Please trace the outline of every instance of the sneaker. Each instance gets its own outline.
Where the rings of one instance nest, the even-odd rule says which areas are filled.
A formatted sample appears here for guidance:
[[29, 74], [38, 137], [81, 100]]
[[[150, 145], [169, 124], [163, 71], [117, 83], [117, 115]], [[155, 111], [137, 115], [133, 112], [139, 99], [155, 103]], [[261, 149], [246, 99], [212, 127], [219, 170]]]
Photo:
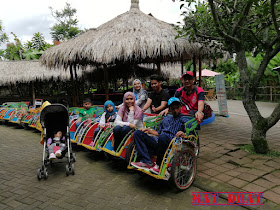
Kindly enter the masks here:
[[55, 154], [56, 157], [61, 157], [61, 150], [57, 150]]
[[130, 164], [136, 168], [146, 170], [150, 170], [148, 169], [152, 168], [152, 164], [145, 163], [139, 162], [133, 162]]
[[159, 167], [156, 163], [156, 165], [150, 169], [151, 172], [155, 174], [159, 174]]
[[56, 155], [53, 153], [52, 152], [49, 156], [50, 161], [51, 160], [56, 159]]

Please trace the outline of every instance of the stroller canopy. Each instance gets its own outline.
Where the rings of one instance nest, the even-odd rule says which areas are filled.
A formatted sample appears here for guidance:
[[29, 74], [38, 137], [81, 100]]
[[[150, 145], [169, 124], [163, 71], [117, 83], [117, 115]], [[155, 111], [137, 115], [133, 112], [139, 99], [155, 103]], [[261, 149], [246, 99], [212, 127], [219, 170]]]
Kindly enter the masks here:
[[49, 131], [59, 130], [65, 133], [69, 124], [69, 115], [67, 109], [64, 105], [60, 104], [52, 104], [47, 106], [41, 111], [40, 118], [40, 122], [43, 128], [45, 128]]

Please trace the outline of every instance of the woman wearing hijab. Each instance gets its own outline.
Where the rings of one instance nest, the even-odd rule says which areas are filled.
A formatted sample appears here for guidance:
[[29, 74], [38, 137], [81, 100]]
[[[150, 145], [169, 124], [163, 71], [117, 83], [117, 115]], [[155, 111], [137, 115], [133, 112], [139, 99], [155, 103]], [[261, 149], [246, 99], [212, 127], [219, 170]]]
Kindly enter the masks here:
[[138, 106], [136, 105], [135, 100], [135, 95], [131, 92], [126, 92], [123, 98], [123, 105], [119, 110], [115, 121], [115, 125], [116, 125], [113, 130], [114, 136], [114, 150], [116, 151], [118, 147], [122, 140], [125, 136], [131, 129], [138, 128], [142, 128], [143, 126], [143, 122], [142, 118], [143, 114], [142, 109]]
[[[136, 105], [138, 105], [142, 110], [143, 108], [146, 103], [148, 98], [148, 94], [147, 91], [142, 88], [142, 84], [140, 80], [139, 79], [135, 79], [133, 82], [133, 93], [135, 97], [135, 101]], [[145, 113], [151, 113], [150, 108], [146, 110]], [[123, 106], [123, 104], [121, 104], [117, 107], [119, 108]]]

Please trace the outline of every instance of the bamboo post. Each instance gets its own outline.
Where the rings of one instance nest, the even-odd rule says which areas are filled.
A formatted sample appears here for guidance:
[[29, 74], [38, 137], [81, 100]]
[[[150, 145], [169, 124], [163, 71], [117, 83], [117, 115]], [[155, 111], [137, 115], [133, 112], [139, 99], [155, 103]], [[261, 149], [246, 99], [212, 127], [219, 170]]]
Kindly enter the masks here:
[[[199, 58], [199, 86], [200, 88], [202, 84], [201, 83], [201, 74], [202, 68], [201, 70], [202, 66], [202, 60], [200, 55]], [[195, 75], [194, 75], [195, 77], [197, 76]]]
[[196, 57], [194, 54], [193, 59], [193, 73], [195, 81], [196, 83]]
[[181, 58], [181, 75], [183, 75], [184, 71], [184, 66], [183, 55]]
[[76, 89], [75, 85], [73, 73], [72, 65], [70, 65], [70, 70], [69, 68], [70, 72], [72, 87], [72, 94], [73, 106], [77, 106], [76, 94], [76, 90], [75, 87]]
[[104, 65], [104, 81], [105, 85], [104, 83], [105, 89], [105, 99], [106, 101], [109, 100], [109, 92], [108, 77], [108, 70], [106, 65]]
[[157, 64], [157, 74], [160, 75], [161, 75], [161, 66], [159, 61]]
[[32, 83], [32, 96], [33, 106], [35, 106], [35, 91], [34, 82], [30, 82]]

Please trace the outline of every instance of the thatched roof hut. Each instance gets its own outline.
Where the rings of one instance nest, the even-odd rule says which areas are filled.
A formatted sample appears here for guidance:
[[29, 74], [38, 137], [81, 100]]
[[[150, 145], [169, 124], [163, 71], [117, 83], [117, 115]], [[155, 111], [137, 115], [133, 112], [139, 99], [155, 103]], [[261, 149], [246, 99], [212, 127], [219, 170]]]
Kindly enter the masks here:
[[[139, 6], [139, 0], [131, 0], [131, 9], [127, 12], [120, 15], [98, 27], [97, 29], [90, 30], [73, 39], [70, 40], [60, 45], [48, 49], [41, 57], [41, 62], [49, 67], [60, 66], [68, 66], [74, 64], [113, 64], [122, 62], [145, 63], [155, 63], [172, 62], [184, 60], [193, 58], [189, 51], [191, 46], [186, 39], [182, 38], [175, 39], [177, 32], [172, 25], [157, 19], [140, 11]], [[65, 46], [72, 46], [69, 48]]]
[[[51, 79], [58, 80], [56, 79], [65, 80], [70, 80], [70, 73], [61, 68], [49, 70], [38, 61], [0, 61], [0, 86], [11, 84], [16, 84], [17, 82], [24, 83], [25, 83], [37, 80], [47, 80]], [[82, 73], [81, 71], [77, 71], [78, 77], [81, 77]]]

